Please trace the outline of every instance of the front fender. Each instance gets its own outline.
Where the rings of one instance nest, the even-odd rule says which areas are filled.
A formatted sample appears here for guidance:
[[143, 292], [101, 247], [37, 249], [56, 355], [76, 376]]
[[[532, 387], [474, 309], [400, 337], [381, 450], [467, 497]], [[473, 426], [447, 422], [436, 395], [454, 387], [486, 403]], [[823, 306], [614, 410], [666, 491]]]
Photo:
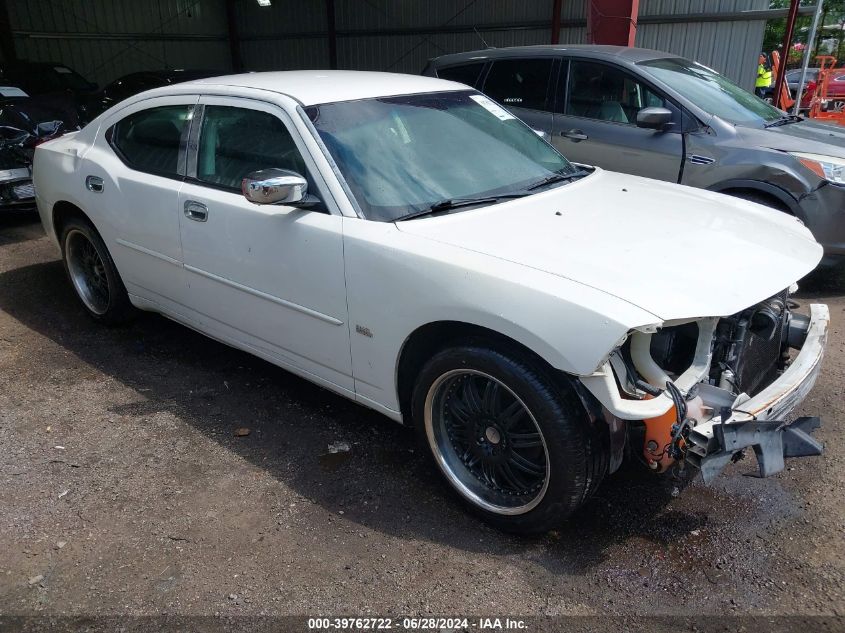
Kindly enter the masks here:
[[771, 196], [780, 202], [794, 215], [803, 220], [803, 211], [798, 200], [788, 191], [772, 183], [756, 180], [738, 178], [720, 182], [712, 185], [707, 189], [718, 193], [738, 189], [756, 191]]
[[555, 275], [398, 231], [393, 224], [346, 218], [344, 224], [345, 257], [352, 358], [356, 391], [361, 397], [393, 411], [400, 410], [395, 372], [403, 346], [414, 330], [439, 321], [456, 321], [491, 330], [522, 344], [557, 369], [575, 375], [587, 375], [595, 371], [632, 328], [660, 322], [659, 317], [601, 291]]

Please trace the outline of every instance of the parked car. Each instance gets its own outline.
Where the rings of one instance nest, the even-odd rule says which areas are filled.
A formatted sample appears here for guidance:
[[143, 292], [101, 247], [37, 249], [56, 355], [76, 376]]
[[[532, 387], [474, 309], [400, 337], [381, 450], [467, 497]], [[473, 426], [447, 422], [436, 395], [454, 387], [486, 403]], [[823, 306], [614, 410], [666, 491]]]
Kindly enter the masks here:
[[742, 448], [754, 446], [762, 476], [781, 470], [785, 456], [820, 454], [821, 447], [809, 434], [818, 418], [784, 419], [809, 391], [820, 369], [829, 319], [826, 305], [812, 305], [802, 314], [789, 297], [795, 281], [816, 267], [823, 250], [797, 219], [749, 202], [639, 177], [573, 165], [512, 114], [478, 92], [456, 82], [386, 73], [303, 71], [238, 75], [173, 85], [128, 98], [83, 129], [37, 147], [34, 172], [42, 224], [61, 250], [67, 274], [84, 310], [99, 323], [119, 323], [136, 308], [154, 311], [268, 361], [419, 430], [434, 463], [459, 497], [492, 524], [521, 533], [552, 529], [590, 497], [606, 474], [619, 468], [626, 445], [657, 473], [684, 459], [710, 480]]
[[0, 85], [0, 212], [24, 210], [31, 211], [35, 209], [35, 198], [31, 175], [31, 165], [35, 146], [39, 143], [54, 137], [62, 132], [63, 122], [55, 118], [56, 113], [32, 101], [20, 88]]
[[67, 129], [73, 129], [79, 125], [81, 118], [80, 108], [97, 89], [97, 84], [90, 82], [65, 64], [50, 62], [33, 62], [25, 60], [0, 63], [0, 85], [16, 86], [23, 90], [33, 101], [44, 107], [61, 112], [61, 120], [65, 121]]
[[845, 260], [845, 129], [785, 114], [705, 66], [668, 53], [628, 47], [564, 45], [491, 49], [443, 56], [430, 61], [423, 74], [456, 80], [483, 91], [535, 128], [549, 135], [554, 146], [573, 161], [724, 193], [778, 209], [802, 220], [824, 247], [828, 265]]
[[[832, 71], [827, 87], [827, 92], [821, 104], [823, 110], [828, 111], [842, 111], [845, 107], [845, 71], [837, 69]], [[802, 94], [801, 109], [810, 109], [812, 97], [817, 86], [818, 78], [818, 72], [816, 76], [808, 80], [807, 87]]]
[[0, 215], [13, 211], [25, 210], [32, 211], [35, 207], [35, 199], [30, 168], [21, 160], [16, 150], [25, 140], [26, 136], [24, 133], [0, 126]]
[[[785, 81], [792, 96], [796, 99], [796, 93], [799, 87], [802, 70], [800, 68], [786, 71]], [[809, 67], [805, 77], [803, 95], [806, 91], [808, 86], [817, 81], [819, 70], [817, 67]], [[774, 90], [774, 85], [768, 89], [764, 91], [762, 96], [767, 102], [771, 103]], [[805, 106], [802, 102], [802, 108], [809, 107], [809, 105]]]
[[113, 81], [99, 92], [92, 95], [83, 105], [84, 117], [86, 121], [91, 120], [103, 111], [129, 97], [149, 89], [170, 85], [186, 81], [222, 75], [221, 71], [203, 70], [168, 69], [170, 70], [154, 70], [131, 73]]
[[[786, 72], [785, 80], [791, 93], [792, 91], [793, 96], [798, 89], [801, 77], [802, 71], [799, 67], [799, 69], [793, 69]], [[819, 71], [819, 68], [815, 67], [809, 67], [806, 72], [804, 84], [806, 86], [808, 82], [817, 80]]]

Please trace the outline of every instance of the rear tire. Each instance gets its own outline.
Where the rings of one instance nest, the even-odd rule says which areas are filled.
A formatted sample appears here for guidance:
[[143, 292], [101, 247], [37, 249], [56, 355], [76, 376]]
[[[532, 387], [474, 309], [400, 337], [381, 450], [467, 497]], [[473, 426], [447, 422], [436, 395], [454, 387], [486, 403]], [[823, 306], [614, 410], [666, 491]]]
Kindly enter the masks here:
[[412, 416], [421, 438], [439, 471], [468, 508], [498, 529], [521, 534], [543, 533], [558, 526], [584, 503], [606, 474], [608, 461], [607, 444], [600, 434], [606, 430], [593, 424], [573, 387], [533, 360], [509, 351], [500, 351], [491, 345], [473, 343], [443, 350], [429, 360], [419, 374], [412, 396]]
[[129, 300], [127, 292], [105, 244], [95, 228], [86, 220], [79, 218], [71, 218], [63, 225], [60, 243], [65, 270], [78, 299], [89, 316], [99, 322], [110, 325], [124, 323], [133, 317], [135, 311]]

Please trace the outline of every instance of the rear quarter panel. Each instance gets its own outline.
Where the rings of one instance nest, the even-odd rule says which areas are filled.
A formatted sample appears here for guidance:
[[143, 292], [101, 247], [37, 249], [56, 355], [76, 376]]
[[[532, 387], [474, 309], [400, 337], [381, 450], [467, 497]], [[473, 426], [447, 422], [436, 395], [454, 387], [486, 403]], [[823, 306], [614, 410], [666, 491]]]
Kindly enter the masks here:
[[84, 183], [80, 178], [79, 173], [85, 154], [89, 148], [96, 130], [85, 130], [68, 134], [40, 145], [36, 148], [33, 160], [33, 178], [36, 194], [36, 203], [41, 221], [46, 233], [58, 247], [58, 238], [53, 226], [53, 210], [57, 202], [66, 201], [84, 209], [85, 193]]

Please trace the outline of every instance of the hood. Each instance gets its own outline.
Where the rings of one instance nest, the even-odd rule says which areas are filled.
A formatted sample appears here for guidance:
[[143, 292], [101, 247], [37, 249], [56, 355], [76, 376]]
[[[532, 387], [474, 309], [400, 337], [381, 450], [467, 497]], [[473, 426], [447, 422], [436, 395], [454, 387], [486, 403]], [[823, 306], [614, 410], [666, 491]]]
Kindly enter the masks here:
[[525, 198], [437, 217], [395, 223], [399, 230], [573, 280], [624, 300], [665, 320], [733, 314], [779, 292], [810, 272], [820, 260], [823, 250], [804, 226], [792, 217], [759, 205], [707, 191], [597, 169], [594, 173], [575, 182]]
[[745, 145], [765, 147], [786, 152], [801, 152], [845, 158], [845, 127], [837, 125], [822, 123], [808, 119], [803, 121], [770, 128], [756, 128], [737, 126], [737, 131]]

